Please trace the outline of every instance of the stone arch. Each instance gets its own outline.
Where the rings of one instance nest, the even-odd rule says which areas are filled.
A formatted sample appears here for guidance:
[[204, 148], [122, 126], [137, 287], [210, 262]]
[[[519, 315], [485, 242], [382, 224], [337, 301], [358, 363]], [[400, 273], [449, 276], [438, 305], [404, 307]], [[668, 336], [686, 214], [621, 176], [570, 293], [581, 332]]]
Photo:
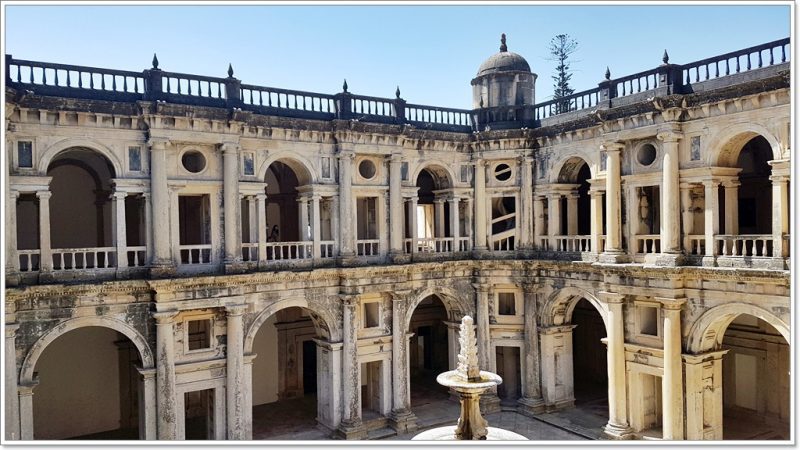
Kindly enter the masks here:
[[294, 152], [282, 151], [284, 152], [277, 152], [266, 159], [260, 166], [258, 172], [259, 179], [265, 180], [270, 166], [275, 162], [280, 162], [290, 167], [297, 177], [300, 186], [311, 184], [319, 178], [312, 168], [314, 167], [308, 160]]
[[46, 333], [36, 341], [28, 352], [22, 364], [20, 375], [20, 384], [31, 384], [33, 381], [35, 365], [47, 346], [62, 335], [70, 331], [86, 327], [102, 327], [112, 329], [126, 336], [136, 346], [144, 368], [154, 368], [154, 360], [152, 352], [145, 338], [133, 327], [122, 321], [108, 317], [80, 317], [66, 320], [60, 323]]
[[782, 159], [780, 145], [775, 135], [762, 125], [754, 123], [740, 123], [728, 127], [718, 132], [711, 138], [707, 147], [709, 149], [705, 158], [708, 166], [736, 167], [738, 156], [744, 145], [753, 138], [760, 135], [766, 139], [772, 149], [773, 159]]
[[559, 159], [553, 164], [553, 168], [550, 173], [551, 178], [550, 182], [555, 183], [576, 183], [581, 169], [584, 164], [588, 166], [590, 173], [590, 179], [596, 177], [596, 168], [590, 162], [588, 155], [580, 153], [573, 153]]
[[416, 185], [419, 175], [423, 170], [427, 170], [432, 176], [437, 185], [436, 184], [436, 189], [440, 189], [453, 188], [455, 181], [455, 175], [451, 170], [446, 163], [436, 160], [431, 160], [429, 161], [425, 161], [418, 164], [409, 180], [410, 180], [412, 184]]
[[573, 311], [578, 302], [582, 299], [586, 299], [589, 303], [593, 305], [600, 315], [607, 330], [608, 330], [607, 311], [605, 304], [598, 299], [595, 295], [584, 289], [577, 287], [565, 287], [555, 291], [548, 297], [542, 310], [539, 319], [541, 326], [547, 327], [564, 325], [570, 323]]
[[449, 319], [460, 322], [462, 316], [472, 313], [471, 305], [449, 289], [440, 287], [429, 287], [420, 292], [407, 306], [403, 322], [404, 328], [407, 330], [410, 325], [411, 319], [415, 310], [420, 303], [427, 298], [433, 295], [440, 299], [448, 313]]
[[48, 147], [42, 154], [37, 169], [40, 174], [46, 174], [51, 162], [57, 155], [66, 150], [73, 148], [85, 148], [96, 152], [106, 158], [110, 163], [114, 171], [113, 177], [120, 177], [124, 172], [123, 165], [114, 152], [106, 146], [94, 140], [83, 138], [66, 138]]
[[329, 335], [328, 338], [333, 342], [337, 342], [341, 340], [341, 335], [334, 317], [328, 312], [320, 310], [309, 305], [309, 302], [303, 298], [290, 298], [271, 303], [258, 314], [253, 322], [249, 327], [246, 333], [244, 341], [244, 350], [246, 354], [251, 353], [253, 348], [254, 340], [263, 323], [273, 315], [281, 310], [292, 307], [299, 307], [304, 308], [313, 313], [312, 320], [317, 328], [322, 328], [328, 331]]
[[713, 307], [702, 314], [690, 327], [687, 343], [687, 348], [690, 353], [697, 354], [720, 348], [725, 331], [731, 322], [738, 316], [742, 314], [750, 315], [763, 320], [775, 328], [787, 342], [791, 342], [790, 338], [789, 325], [783, 320], [765, 309], [747, 303], [730, 303]]

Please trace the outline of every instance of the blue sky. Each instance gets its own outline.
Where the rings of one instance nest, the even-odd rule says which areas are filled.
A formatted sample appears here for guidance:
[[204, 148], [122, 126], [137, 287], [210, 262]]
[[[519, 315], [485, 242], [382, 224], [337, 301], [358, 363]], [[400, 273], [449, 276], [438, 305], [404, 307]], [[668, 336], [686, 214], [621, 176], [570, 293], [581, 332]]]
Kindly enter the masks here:
[[552, 96], [551, 76], [555, 63], [548, 60], [547, 44], [555, 34], [568, 33], [580, 43], [575, 55], [573, 85], [579, 91], [597, 86], [608, 66], [615, 77], [659, 66], [665, 47], [674, 63], [683, 63], [790, 36], [790, 5], [490, 5], [198, 5], [174, 6], [160, 5], [98, 6], [4, 5], [5, 52], [17, 58], [140, 71], [149, 67], [155, 51], [164, 70], [224, 77], [230, 61], [237, 77], [245, 83], [327, 93], [339, 92], [345, 77], [352, 93], [393, 98], [397, 84], [407, 102], [469, 109], [471, 102], [470, 82], [482, 61], [498, 51], [500, 33], [507, 33], [509, 50], [523, 55], [539, 76], [536, 86], [537, 102]]

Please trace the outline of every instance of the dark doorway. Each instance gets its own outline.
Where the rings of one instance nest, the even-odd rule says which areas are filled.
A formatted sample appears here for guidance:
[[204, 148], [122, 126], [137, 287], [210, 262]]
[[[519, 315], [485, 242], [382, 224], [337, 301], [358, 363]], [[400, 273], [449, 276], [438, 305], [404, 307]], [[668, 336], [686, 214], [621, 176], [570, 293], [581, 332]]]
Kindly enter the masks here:
[[185, 424], [185, 440], [212, 440], [215, 438], [214, 433], [214, 425], [213, 421], [214, 415], [214, 389], [207, 389], [198, 391], [188, 392], [184, 394]]
[[602, 318], [595, 308], [587, 300], [583, 299], [578, 302], [573, 312], [572, 324], [576, 326], [573, 331], [573, 360], [575, 401], [576, 405], [602, 400], [607, 400], [608, 388], [607, 352], [605, 346], [600, 340], [607, 336]]
[[316, 343], [312, 340], [303, 341], [303, 390], [304, 394], [316, 394], [317, 384], [317, 364]]
[[439, 298], [435, 296], [430, 296], [419, 303], [414, 311], [409, 324], [409, 331], [414, 335], [409, 339], [410, 395], [412, 408], [448, 398], [448, 390], [436, 382], [436, 377], [449, 368], [448, 330], [445, 322], [448, 318], [446, 308]]

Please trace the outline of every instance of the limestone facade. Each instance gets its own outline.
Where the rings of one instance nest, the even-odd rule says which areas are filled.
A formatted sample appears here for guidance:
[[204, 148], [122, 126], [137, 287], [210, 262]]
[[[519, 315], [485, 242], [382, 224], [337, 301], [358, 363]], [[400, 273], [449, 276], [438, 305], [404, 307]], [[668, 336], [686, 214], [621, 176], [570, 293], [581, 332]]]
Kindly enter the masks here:
[[[95, 413], [114, 412], [143, 439], [186, 439], [195, 417], [203, 418], [209, 439], [252, 439], [254, 405], [302, 395], [307, 386], [316, 385], [316, 421], [336, 436], [362, 440], [372, 428], [389, 425], [401, 433], [415, 430], [412, 374], [431, 365], [455, 370], [458, 321], [467, 313], [476, 319], [479, 364], [509, 381], [486, 400], [486, 409], [511, 401], [529, 416], [574, 406], [582, 366], [605, 370], [608, 402], [607, 435], [617, 438], [655, 437], [674, 440], [723, 439], [723, 413], [779, 424], [789, 424], [790, 261], [789, 244], [790, 98], [787, 62], [774, 64], [696, 84], [693, 92], [642, 91], [626, 97], [615, 85], [617, 101], [544, 117], [533, 113], [532, 76], [521, 76], [530, 108], [519, 120], [536, 117], [536, 127], [513, 127], [507, 114], [496, 128], [481, 115], [494, 110], [479, 104], [470, 119], [476, 132], [392, 123], [352, 117], [327, 120], [174, 100], [86, 98], [9, 81], [6, 87], [6, 365], [6, 439], [17, 440], [71, 437], [66, 427], [87, 435], [118, 427], [80, 424], [39, 395], [60, 395], [45, 383], [59, 383], [55, 368], [79, 364], [66, 353], [83, 341], [47, 353], [72, 331], [99, 328], [116, 332], [120, 376], [112, 382], [124, 394]], [[600, 360], [581, 360], [581, 299], [599, 315]], [[444, 346], [438, 357], [426, 353], [436, 340]], [[82, 400], [65, 400], [88, 408], [91, 391]], [[494, 99], [491, 108], [520, 106]], [[336, 99], [360, 100], [345, 90]], [[384, 107], [405, 105], [398, 95]], [[445, 309], [439, 316], [431, 298]], [[263, 391], [264, 379], [277, 386]], [[217, 87], [226, 90], [232, 76]]]

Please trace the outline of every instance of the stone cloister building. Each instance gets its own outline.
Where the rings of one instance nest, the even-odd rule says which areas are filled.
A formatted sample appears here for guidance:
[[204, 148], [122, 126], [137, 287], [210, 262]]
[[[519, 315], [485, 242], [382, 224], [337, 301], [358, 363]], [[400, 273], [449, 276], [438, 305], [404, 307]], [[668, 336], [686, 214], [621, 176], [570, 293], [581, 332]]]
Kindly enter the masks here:
[[359, 439], [384, 426], [403, 434], [418, 428], [415, 399], [435, 386], [432, 376], [456, 365], [458, 322], [464, 314], [475, 316], [481, 366], [499, 373], [505, 382], [485, 399], [484, 411], [511, 408], [529, 416], [594, 404], [608, 420], [604, 432], [612, 438], [720, 440], [748, 430], [773, 429], [773, 437], [789, 439], [789, 277], [790, 107], [789, 38], [687, 64], [673, 64], [666, 53], [657, 68], [615, 79], [608, 70], [599, 86], [559, 100], [535, 102], [535, 75], [524, 58], [508, 50], [504, 38], [500, 51], [483, 63], [472, 82], [473, 110], [460, 110], [407, 103], [397, 90], [395, 98], [366, 97], [344, 90], [332, 95], [249, 85], [232, 76], [220, 78], [164, 71], [155, 57], [151, 69], [133, 72], [6, 58], [5, 311], [5, 437], [14, 440], [109, 436], [148, 439], [252, 439], [301, 400], [310, 402], [311, 420], [337, 437]]

